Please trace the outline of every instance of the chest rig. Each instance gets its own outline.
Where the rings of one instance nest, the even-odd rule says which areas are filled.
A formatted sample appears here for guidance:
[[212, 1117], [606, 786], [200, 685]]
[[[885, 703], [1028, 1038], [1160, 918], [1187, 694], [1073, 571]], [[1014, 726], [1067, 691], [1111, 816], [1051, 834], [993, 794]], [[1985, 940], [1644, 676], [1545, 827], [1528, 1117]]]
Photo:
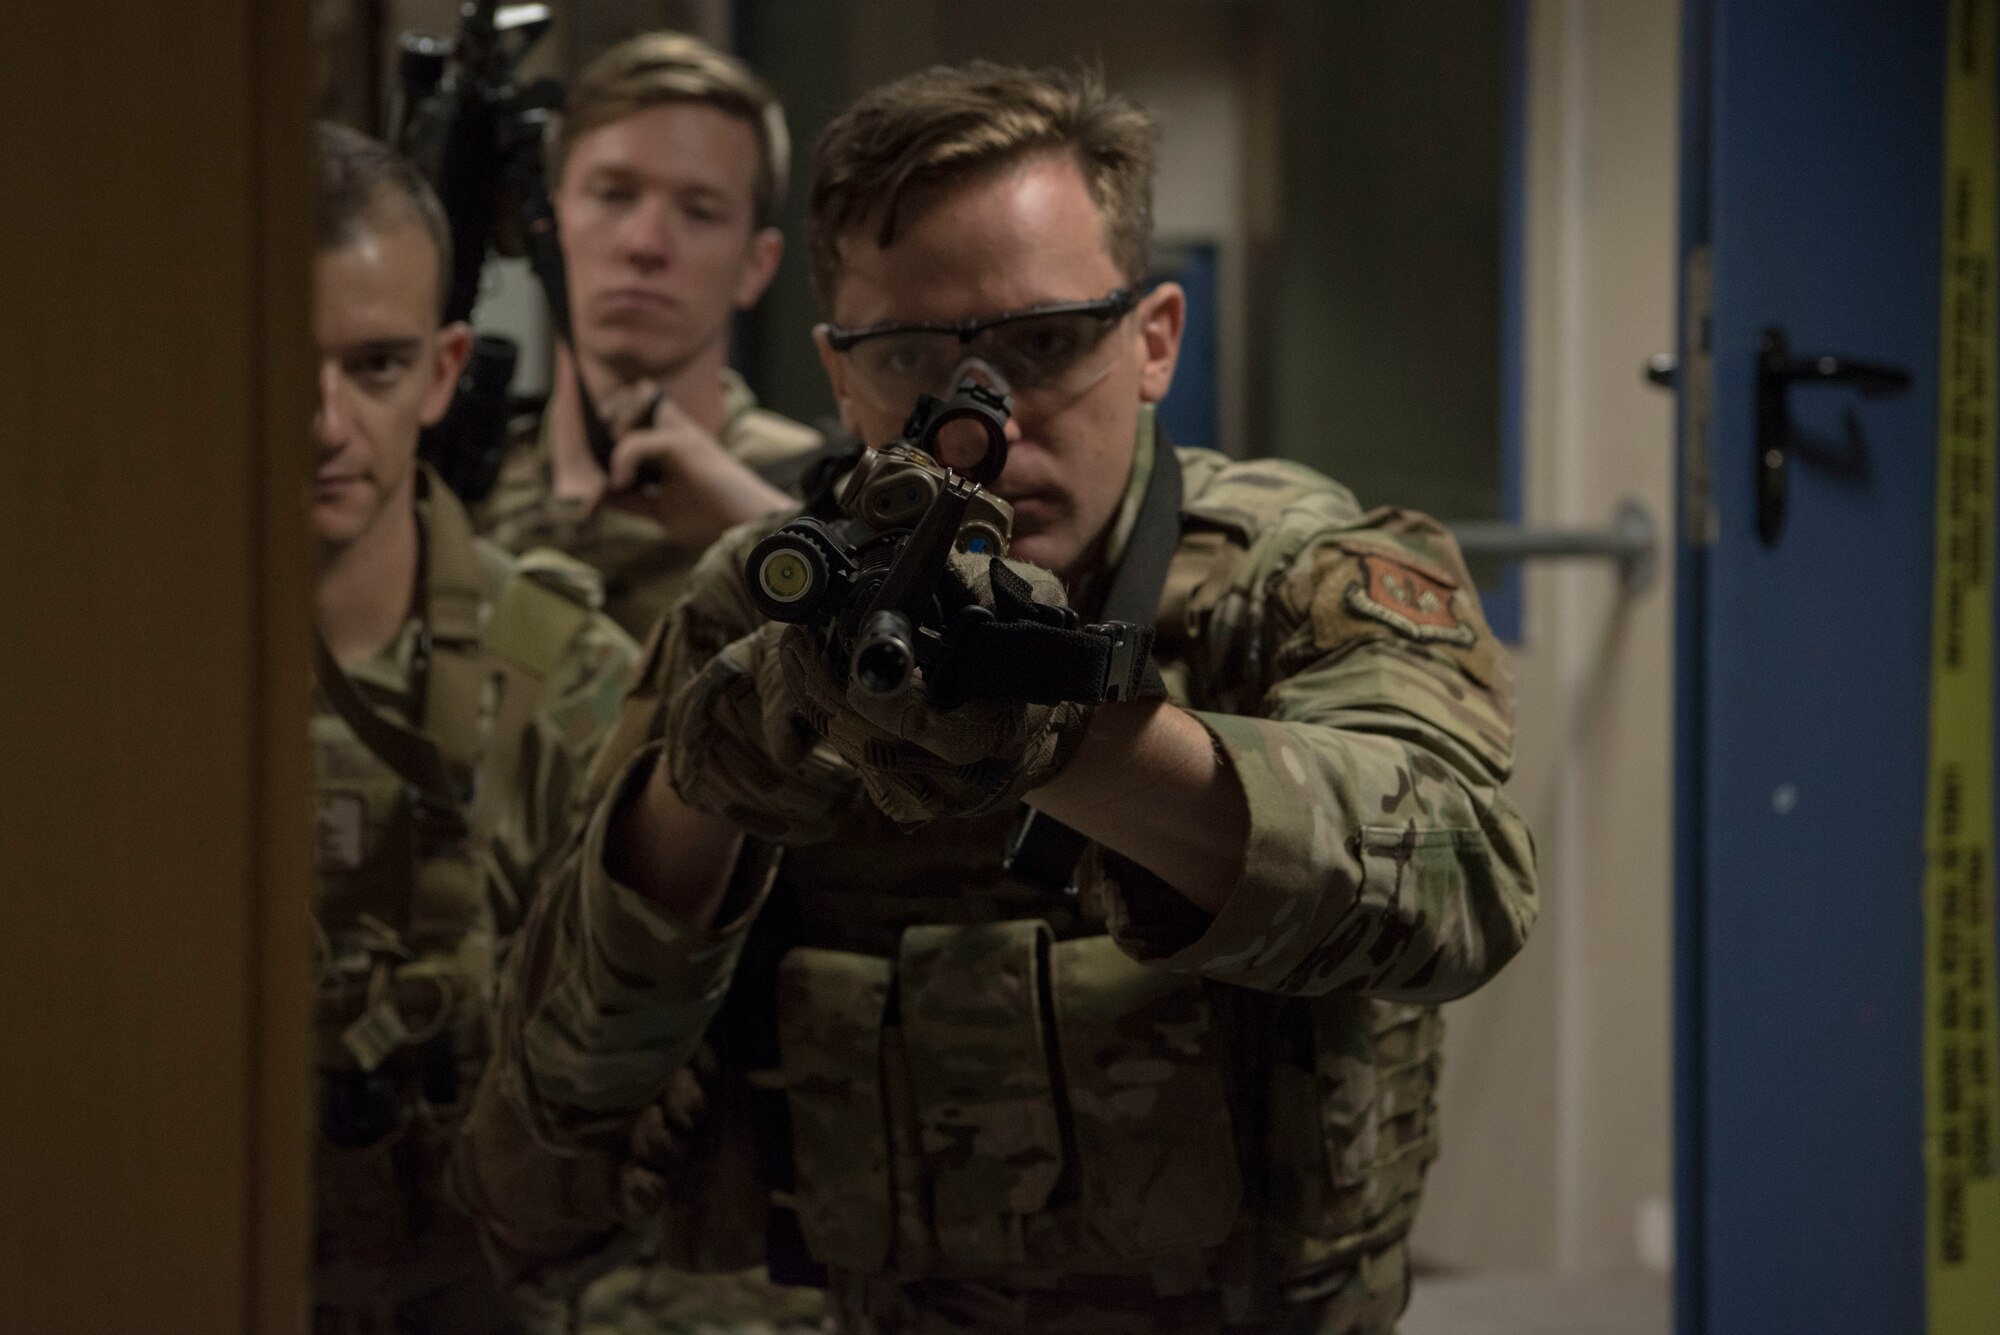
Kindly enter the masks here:
[[[899, 832], [887, 818], [861, 813], [853, 833], [789, 862], [752, 930], [722, 1015], [711, 1033], [729, 1063], [750, 1073], [745, 1097], [759, 1173], [783, 1207], [765, 1213], [761, 1256], [780, 1283], [826, 1285], [830, 1267], [865, 1272], [888, 1267], [892, 1206], [885, 1190], [898, 1149], [920, 1140], [982, 1146], [992, 1128], [1015, 1137], [1025, 1125], [1045, 1131], [1050, 1145], [1014, 1146], [1042, 1164], [1059, 1161], [1064, 1134], [1048, 1089], [996, 1098], [985, 1122], [965, 1113], [977, 1083], [902, 1060], [903, 1038], [938, 1037], [937, 1048], [1009, 1054], [989, 1074], [1011, 1088], [1020, 1072], [1043, 1069], [1043, 1010], [1052, 960], [1068, 971], [1084, 956], [1116, 965], [1100, 914], [1076, 895], [1076, 870], [1089, 845], [1084, 835], [1025, 808]], [[1135, 490], [1136, 512], [1116, 571], [1089, 601], [1106, 621], [1151, 627], [1179, 540], [1183, 482], [1180, 460], [1147, 420], [1145, 481]], [[914, 1113], [894, 1130], [883, 1119], [857, 1118], [816, 1104], [808, 1090], [836, 1089], [845, 1108], [912, 1104], [912, 1071], [918, 1086], [932, 1073], [954, 1107], [942, 1120]], [[923, 1182], [945, 1217], [964, 1212], [952, 1196], [954, 1185], [975, 1176], [990, 1186], [1013, 1170], [977, 1153], [961, 1172], [938, 1176], [907, 1162], [896, 1165], [903, 1182]], [[1142, 647], [1136, 696], [1163, 697], [1168, 690]], [[931, 996], [925, 981], [950, 977], [986, 980], [958, 997]], [[948, 1013], [973, 1021], [952, 1035], [919, 1035], [927, 1018]], [[884, 1071], [884, 1087], [856, 1095], [853, 1091], [870, 1071]], [[904, 1253], [900, 1265], [920, 1271], [941, 1258]], [[1009, 665], [997, 647], [979, 661], [997, 673]], [[921, 1209], [927, 1224], [901, 1233], [931, 1232], [941, 1215]], [[807, 1052], [817, 1053], [819, 1070], [800, 1067]], [[839, 1039], [864, 1034], [859, 1047]]]
[[512, 885], [495, 871], [494, 844], [530, 781], [528, 737], [549, 676], [592, 615], [587, 603], [515, 571], [504, 576], [481, 555], [463, 508], [428, 471], [417, 491], [425, 551], [414, 644], [408, 656], [407, 692], [399, 698], [341, 670], [321, 643], [315, 669], [327, 712], [315, 719], [319, 885], [317, 915], [324, 951], [317, 1008], [323, 1136], [334, 1145], [361, 1148], [393, 1135], [416, 1103], [439, 1109], [461, 1102], [486, 1055], [485, 1018], [497, 944], [517, 925], [521, 909]]

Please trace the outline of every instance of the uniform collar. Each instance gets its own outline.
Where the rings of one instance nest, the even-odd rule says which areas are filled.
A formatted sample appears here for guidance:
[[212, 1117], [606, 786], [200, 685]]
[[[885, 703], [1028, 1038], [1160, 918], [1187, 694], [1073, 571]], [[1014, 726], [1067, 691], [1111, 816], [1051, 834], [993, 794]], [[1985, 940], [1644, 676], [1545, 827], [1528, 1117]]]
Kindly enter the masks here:
[[396, 699], [406, 715], [412, 711], [407, 698], [416, 666], [434, 642], [476, 641], [484, 588], [483, 573], [475, 547], [471, 523], [461, 503], [426, 462], [420, 464], [414, 495], [419, 538], [416, 590], [411, 611], [393, 638], [368, 660], [349, 670], [349, 675], [380, 695]]
[[[741, 375], [731, 368], [725, 367], [719, 372], [722, 382], [724, 412], [717, 440], [728, 449], [732, 439], [746, 423], [747, 416], [758, 408], [758, 400]], [[545, 486], [552, 486], [551, 414], [544, 409], [536, 428], [534, 440], [537, 466]]]
[[1156, 414], [1152, 404], [1142, 404], [1136, 428], [1132, 467], [1123, 497], [1113, 517], [1102, 563], [1071, 590], [1071, 604], [1092, 615], [1099, 608], [1114, 575], [1124, 558], [1139, 517], [1147, 487], [1153, 472], [1159, 447]]
[[743, 426], [748, 415], [757, 409], [759, 401], [741, 376], [730, 367], [721, 369], [724, 409], [718, 440], [727, 447], [731, 439]]
[[1137, 425], [1132, 469], [1125, 492], [1115, 516], [1106, 550], [1104, 567], [1107, 572], [1116, 570], [1123, 558], [1139, 516], [1143, 500], [1154, 466], [1157, 448], [1157, 424], [1154, 405], [1142, 403]]

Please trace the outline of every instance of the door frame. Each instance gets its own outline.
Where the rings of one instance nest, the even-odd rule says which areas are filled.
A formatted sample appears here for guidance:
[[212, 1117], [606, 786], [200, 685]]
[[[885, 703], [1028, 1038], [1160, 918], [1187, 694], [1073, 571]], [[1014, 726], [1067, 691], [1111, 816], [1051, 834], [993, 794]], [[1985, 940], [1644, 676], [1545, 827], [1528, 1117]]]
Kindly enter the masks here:
[[44, 1332], [163, 1328], [271, 1335], [303, 1331], [308, 1301], [311, 1157], [309, 636], [311, 559], [304, 512], [313, 388], [309, 309], [314, 236], [312, 7], [239, 0], [192, 0], [177, 6], [129, 7], [110, 25], [63, 5], [16, 6], [0, 51], [0, 107], [19, 130], [0, 143], [0, 178], [10, 183], [0, 240], [11, 269], [0, 383], [11, 446], [0, 458], [0, 614], [10, 645], [0, 726], [0, 879], [0, 1258], [0, 1326]]
[[1712, 367], [1705, 277], [1711, 236], [1709, 191], [1713, 0], [1681, 0], [1680, 68], [1681, 72], [1678, 315], [1680, 346], [1677, 353], [1675, 534], [1673, 828], [1673, 1060], [1674, 1320], [1677, 1335], [1700, 1335], [1706, 1322], [1703, 1034], [1705, 1026], [1704, 811], [1707, 572], [1707, 497], [1690, 493], [1706, 483], [1705, 465], [1694, 474], [1703, 481], [1689, 488], [1691, 464], [1708, 458]]

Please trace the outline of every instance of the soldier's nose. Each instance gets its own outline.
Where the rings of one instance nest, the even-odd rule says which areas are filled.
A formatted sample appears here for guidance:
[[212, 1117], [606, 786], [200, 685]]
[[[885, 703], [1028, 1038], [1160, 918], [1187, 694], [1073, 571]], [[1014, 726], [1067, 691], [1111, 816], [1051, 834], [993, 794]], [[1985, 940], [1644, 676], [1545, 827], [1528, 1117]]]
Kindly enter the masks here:
[[319, 455], [323, 457], [337, 451], [349, 432], [349, 417], [342, 393], [339, 368], [328, 361], [320, 367], [318, 405], [313, 420], [313, 436]]

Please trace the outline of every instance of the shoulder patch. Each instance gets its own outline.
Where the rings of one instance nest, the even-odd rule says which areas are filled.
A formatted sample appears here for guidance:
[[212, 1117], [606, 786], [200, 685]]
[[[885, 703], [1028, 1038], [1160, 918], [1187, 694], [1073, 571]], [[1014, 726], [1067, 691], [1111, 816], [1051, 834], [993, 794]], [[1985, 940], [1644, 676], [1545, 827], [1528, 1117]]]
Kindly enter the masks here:
[[590, 624], [602, 604], [601, 586], [594, 569], [551, 549], [534, 549], [515, 560], [482, 628], [481, 639], [485, 649], [542, 679], [558, 667], [570, 646]]
[[1345, 533], [1334, 539], [1334, 545], [1344, 552], [1360, 557], [1378, 556], [1390, 563], [1411, 569], [1435, 583], [1450, 589], [1458, 589], [1462, 582], [1450, 566], [1413, 548], [1409, 535], [1378, 530]]
[[589, 624], [594, 613], [586, 606], [534, 579], [518, 578], [509, 583], [482, 630], [482, 641], [487, 651], [523, 669], [536, 678], [546, 678], [557, 668], [573, 643]]
[[1349, 585], [1343, 596], [1347, 607], [1356, 614], [1378, 621], [1410, 640], [1468, 647], [1477, 640], [1477, 631], [1462, 618], [1456, 605], [1454, 585], [1411, 562], [1397, 560], [1378, 551], [1355, 552], [1360, 578]]

